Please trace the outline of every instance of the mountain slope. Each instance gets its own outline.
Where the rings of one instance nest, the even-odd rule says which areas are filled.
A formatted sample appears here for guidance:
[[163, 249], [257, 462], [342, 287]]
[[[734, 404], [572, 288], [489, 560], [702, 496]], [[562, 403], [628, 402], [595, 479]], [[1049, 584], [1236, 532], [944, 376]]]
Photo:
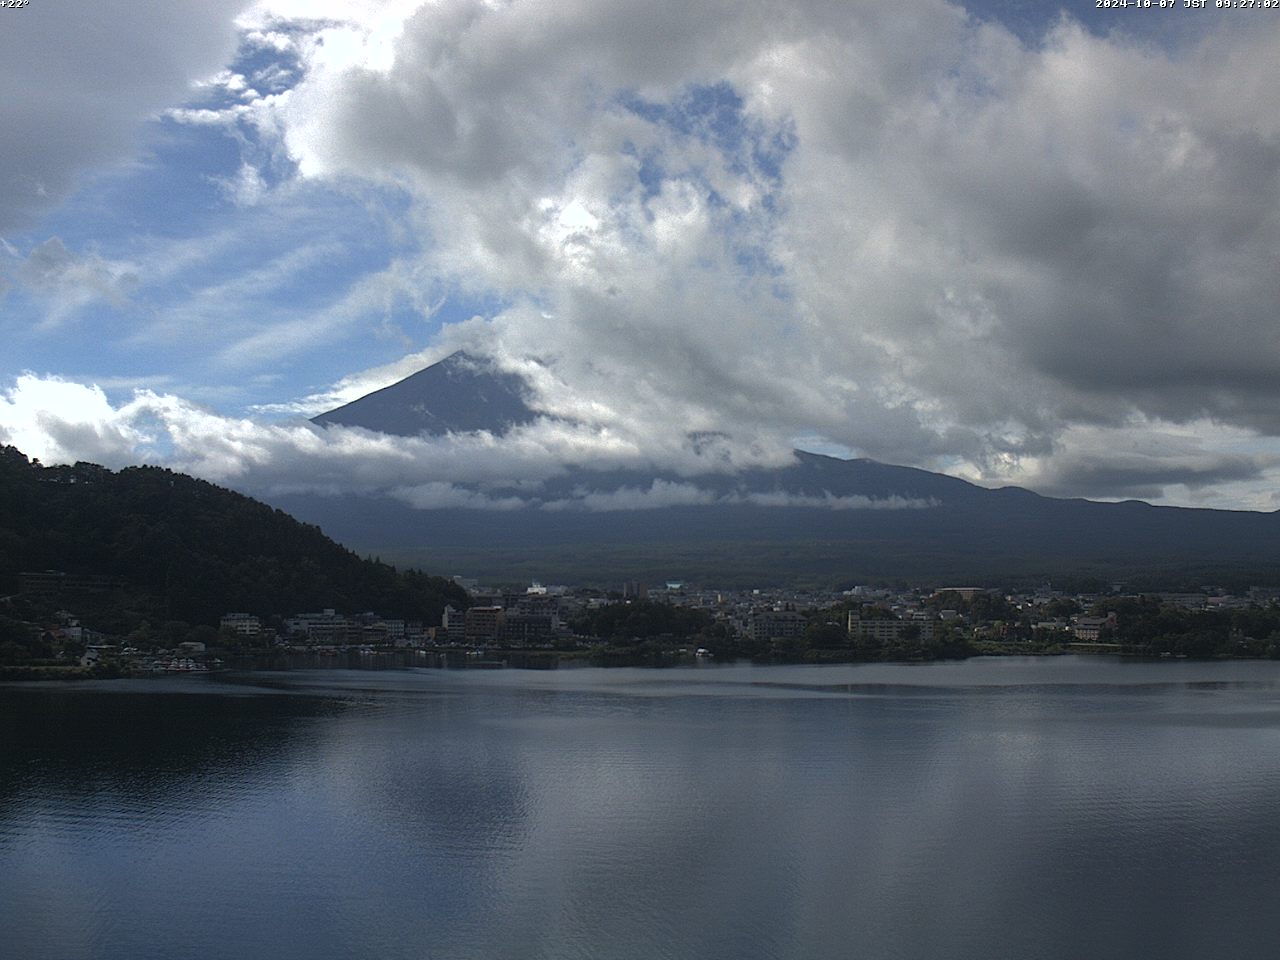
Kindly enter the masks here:
[[[689, 478], [711, 491], [755, 491], [759, 499], [626, 510], [546, 509], [563, 488], [616, 490], [663, 478], [576, 470], [551, 485], [542, 504], [514, 510], [416, 510], [390, 497], [327, 498], [300, 494], [276, 499], [291, 512], [322, 524], [342, 541], [391, 556], [496, 578], [552, 578], [601, 583], [636, 578], [692, 578], [727, 586], [805, 581], [838, 584], [903, 578], [911, 580], [989, 580], [1061, 578], [1068, 575], [1162, 583], [1226, 581], [1249, 583], [1280, 583], [1280, 517], [1274, 514], [1155, 507], [1141, 502], [1109, 503], [1053, 499], [1016, 488], [987, 490], [950, 477], [868, 461], [848, 461], [800, 453], [796, 466], [742, 475]], [[823, 494], [878, 503], [894, 498], [920, 504], [897, 508], [834, 509], [828, 506], [774, 506], [768, 495], [821, 498]]]
[[452, 432], [487, 431], [501, 435], [514, 426], [531, 422], [536, 416], [524, 401], [527, 391], [524, 381], [518, 376], [493, 369], [490, 364], [462, 352], [456, 353], [393, 384], [312, 419], [318, 425], [336, 424], [357, 427], [399, 436], [440, 435]]
[[55, 569], [69, 573], [107, 575], [122, 582], [148, 615], [208, 624], [229, 610], [269, 615], [332, 607], [350, 612], [374, 610], [384, 615], [437, 621], [445, 603], [465, 604], [465, 595], [451, 582], [361, 559], [320, 532], [260, 502], [194, 478], [155, 467], [134, 467], [115, 472], [90, 463], [44, 468], [11, 447], [0, 447], [0, 594], [17, 590], [19, 572]]
[[[333, 498], [301, 494], [277, 497], [275, 502], [359, 549], [495, 578], [549, 577], [596, 582], [635, 578], [694, 577], [721, 584], [803, 581], [842, 582], [894, 579], [993, 579], [1082, 576], [1162, 582], [1280, 582], [1280, 515], [1056, 499], [1014, 487], [992, 490], [941, 474], [862, 459], [846, 460], [797, 452], [794, 463], [782, 468], [686, 477], [668, 473], [571, 467], [539, 486], [470, 487], [494, 506], [524, 503], [517, 509], [419, 509], [387, 496]], [[519, 380], [453, 357], [416, 375], [423, 383], [444, 384], [457, 363], [466, 368], [467, 420], [494, 431], [530, 415]], [[426, 390], [408, 390], [411, 378], [375, 395], [381, 407], [365, 407], [362, 427], [401, 434], [408, 424], [462, 423], [455, 401]]]

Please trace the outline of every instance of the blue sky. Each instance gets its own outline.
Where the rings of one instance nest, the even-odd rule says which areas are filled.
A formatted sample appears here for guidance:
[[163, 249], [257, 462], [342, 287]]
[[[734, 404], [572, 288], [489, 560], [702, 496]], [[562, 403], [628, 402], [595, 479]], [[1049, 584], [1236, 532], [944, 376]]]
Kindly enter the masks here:
[[[1267, 66], [1280, 56], [1280, 11], [1109, 8], [1016, 0], [900, 5], [813, 2], [588, 3], [367, 0], [345, 4], [177, 2], [160, 14], [35, 0], [0, 19], [0, 75], [23, 92], [0, 107], [8, 181], [0, 190], [0, 436], [47, 460], [162, 461], [256, 491], [305, 486], [319, 475], [331, 490], [541, 475], [566, 460], [714, 469], [783, 460], [793, 443], [952, 472], [988, 484], [1019, 483], [1048, 493], [1272, 510], [1280, 462], [1280, 349], [1275, 326], [1280, 240], [1280, 127]], [[531, 377], [547, 419], [477, 468], [478, 439], [455, 438], [408, 455], [377, 438], [313, 436], [304, 417], [386, 384], [461, 347]], [[727, 437], [713, 464], [687, 445], [688, 430]]]

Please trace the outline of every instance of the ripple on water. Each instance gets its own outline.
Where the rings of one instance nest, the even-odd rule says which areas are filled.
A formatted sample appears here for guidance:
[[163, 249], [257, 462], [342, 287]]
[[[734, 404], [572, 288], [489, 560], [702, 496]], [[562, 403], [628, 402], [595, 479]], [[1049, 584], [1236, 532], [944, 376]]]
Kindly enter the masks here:
[[56, 696], [5, 688], [4, 715], [22, 738], [0, 742], [0, 919], [7, 955], [27, 957], [528, 957], [761, 958], [823, 956], [908, 957], [1248, 956], [1280, 936], [1271, 902], [1280, 885], [1280, 699], [1273, 665], [1137, 668], [1068, 661], [911, 667], [463, 673], [432, 671], [383, 676], [289, 675], [260, 686], [61, 691]]

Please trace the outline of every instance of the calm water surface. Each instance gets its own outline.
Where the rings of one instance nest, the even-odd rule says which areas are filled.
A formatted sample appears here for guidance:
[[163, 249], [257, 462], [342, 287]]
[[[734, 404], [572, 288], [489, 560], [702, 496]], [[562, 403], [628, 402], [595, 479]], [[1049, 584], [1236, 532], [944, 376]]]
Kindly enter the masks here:
[[20, 958], [662, 958], [1275, 958], [1280, 950], [1280, 663], [1120, 663], [1097, 658], [979, 660], [945, 665], [527, 671], [313, 671], [70, 685], [0, 685], [0, 956]]

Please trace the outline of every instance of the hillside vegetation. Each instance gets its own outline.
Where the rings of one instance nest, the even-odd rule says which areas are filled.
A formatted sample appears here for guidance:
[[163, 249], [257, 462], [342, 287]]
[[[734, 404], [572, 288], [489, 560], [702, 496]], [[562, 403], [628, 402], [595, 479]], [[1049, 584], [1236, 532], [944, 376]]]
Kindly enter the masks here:
[[113, 608], [99, 612], [126, 620], [142, 617], [213, 624], [224, 611], [241, 611], [265, 616], [331, 607], [345, 612], [375, 611], [383, 615], [437, 622], [446, 603], [465, 607], [467, 594], [450, 581], [360, 557], [326, 537], [321, 530], [248, 497], [180, 473], [156, 467], [129, 467], [116, 472], [91, 463], [46, 467], [10, 446], [0, 447], [0, 595], [18, 592], [22, 571], [60, 570], [70, 574], [107, 575], [115, 581], [107, 596], [84, 597], [82, 605]]

